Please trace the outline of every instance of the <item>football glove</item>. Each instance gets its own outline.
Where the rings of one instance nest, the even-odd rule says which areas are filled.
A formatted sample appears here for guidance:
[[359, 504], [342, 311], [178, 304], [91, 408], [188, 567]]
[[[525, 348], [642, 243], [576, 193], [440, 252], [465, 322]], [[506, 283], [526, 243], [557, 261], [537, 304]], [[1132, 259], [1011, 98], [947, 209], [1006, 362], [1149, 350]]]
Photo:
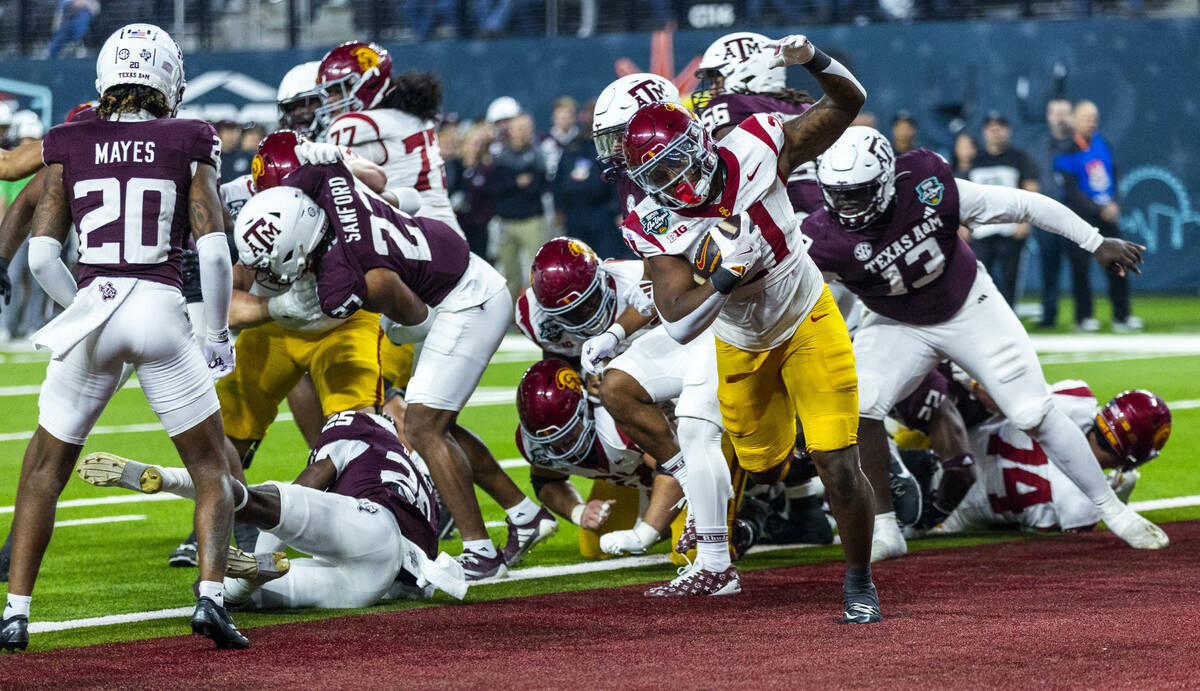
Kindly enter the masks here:
[[295, 147], [295, 152], [298, 160], [301, 165], [311, 164], [320, 165], [332, 164], [342, 160], [342, 150], [334, 144], [326, 143], [305, 141]]
[[633, 529], [611, 532], [601, 536], [600, 541], [600, 549], [608, 554], [619, 555], [624, 553], [637, 554], [643, 553], [658, 541], [659, 535], [657, 531], [647, 524], [639, 520]]
[[581, 361], [582, 367], [587, 374], [599, 375], [603, 368], [603, 360], [612, 357], [623, 335], [613, 332], [618, 329], [623, 331], [619, 324], [614, 324], [610, 329], [590, 338], [582, 344]]
[[713, 227], [708, 233], [719, 249], [721, 257], [720, 266], [712, 273], [710, 280], [717, 292], [727, 296], [747, 276], [752, 272], [760, 257], [760, 249], [750, 232], [740, 231], [732, 238], [728, 236], [718, 227]]
[[208, 332], [202, 348], [202, 352], [209, 369], [211, 375], [214, 380], [220, 379], [233, 372], [235, 365], [235, 355], [234, 346], [227, 329], [220, 332]]

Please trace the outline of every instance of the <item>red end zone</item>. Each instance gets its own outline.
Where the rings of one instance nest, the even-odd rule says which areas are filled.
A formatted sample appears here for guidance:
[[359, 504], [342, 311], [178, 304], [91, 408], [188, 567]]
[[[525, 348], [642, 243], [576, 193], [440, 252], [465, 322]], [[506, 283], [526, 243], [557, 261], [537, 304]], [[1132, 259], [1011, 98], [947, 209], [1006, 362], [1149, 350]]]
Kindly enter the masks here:
[[166, 638], [0, 658], [0, 686], [324, 687], [641, 686], [699, 687], [776, 685], [794, 687], [898, 686], [905, 687], [1182, 687], [1197, 684], [1194, 661], [1200, 653], [1197, 623], [1200, 619], [1200, 521], [1166, 525], [1173, 545], [1162, 553], [1135, 552], [1107, 533], [922, 552], [874, 568], [886, 621], [863, 627], [839, 626], [841, 565], [823, 564], [743, 573], [743, 596], [685, 601], [647, 600], [642, 586], [558, 594], [250, 629], [250, 651], [214, 652], [198, 637]]

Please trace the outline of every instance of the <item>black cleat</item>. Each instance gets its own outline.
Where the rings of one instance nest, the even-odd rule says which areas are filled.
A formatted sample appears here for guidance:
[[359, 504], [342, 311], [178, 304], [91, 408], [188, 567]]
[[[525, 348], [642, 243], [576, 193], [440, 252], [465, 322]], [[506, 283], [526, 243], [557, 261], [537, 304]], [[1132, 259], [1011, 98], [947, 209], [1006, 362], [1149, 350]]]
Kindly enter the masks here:
[[198, 566], [198, 560], [197, 556], [198, 548], [195, 536], [193, 534], [176, 548], [168, 557], [168, 565], [172, 567], [183, 568]]
[[7, 652], [25, 651], [29, 641], [27, 616], [13, 616], [0, 622], [0, 650]]
[[449, 539], [452, 535], [456, 526], [453, 516], [442, 500], [441, 496], [437, 493], [435, 488], [435, 497], [437, 501], [438, 516], [437, 535], [439, 541]]
[[198, 600], [191, 622], [193, 633], [205, 636], [214, 641], [217, 649], [244, 649], [249, 647], [249, 640], [239, 632], [225, 608], [217, 605], [211, 598], [203, 597]]
[[898, 450], [893, 446], [889, 471], [889, 482], [896, 519], [903, 526], [909, 526], [914, 524], [920, 519], [923, 506], [922, 494], [919, 482], [902, 462]]
[[840, 624], [866, 624], [880, 622], [882, 618], [876, 589], [872, 583], [867, 590], [852, 593], [844, 591], [843, 599], [844, 603], [844, 612]]

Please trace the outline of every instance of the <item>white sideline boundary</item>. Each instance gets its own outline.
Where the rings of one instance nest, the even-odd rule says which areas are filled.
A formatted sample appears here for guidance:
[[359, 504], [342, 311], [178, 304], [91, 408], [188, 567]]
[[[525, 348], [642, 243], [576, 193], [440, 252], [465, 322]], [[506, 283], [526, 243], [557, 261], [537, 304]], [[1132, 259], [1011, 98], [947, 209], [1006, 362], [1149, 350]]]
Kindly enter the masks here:
[[54, 528], [62, 527], [108, 523], [146, 520], [148, 516], [142, 515], [119, 515], [115, 516], [110, 516], [60, 521], [54, 522]]

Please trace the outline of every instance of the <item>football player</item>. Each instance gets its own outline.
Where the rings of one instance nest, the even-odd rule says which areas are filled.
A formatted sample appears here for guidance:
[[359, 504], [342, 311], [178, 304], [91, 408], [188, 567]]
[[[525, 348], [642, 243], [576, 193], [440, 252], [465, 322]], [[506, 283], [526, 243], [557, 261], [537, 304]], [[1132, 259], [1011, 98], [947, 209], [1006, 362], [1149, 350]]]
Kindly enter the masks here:
[[[422, 588], [429, 583], [461, 599], [468, 588], [460, 565], [443, 552], [439, 557], [434, 529], [438, 519], [433, 490], [423, 463], [411, 457], [397, 438], [391, 421], [376, 414], [348, 411], [331, 416], [325, 424], [307, 466], [292, 483], [270, 482], [249, 487], [249, 499], [236, 515], [239, 521], [251, 522], [265, 531], [255, 554], [233, 549], [224, 585], [226, 603], [241, 608], [271, 609], [368, 607], [377, 603], [399, 579]], [[150, 465], [99, 451], [82, 458], [76, 471], [83, 480], [97, 486], [114, 486], [149, 494], [163, 491], [195, 499], [195, 485], [182, 469]], [[287, 545], [316, 557], [288, 560], [281, 550]]]
[[[517, 390], [518, 427], [515, 439], [520, 453], [531, 464], [530, 480], [539, 500], [547, 507], [579, 526], [579, 549], [584, 558], [595, 559], [614, 553], [603, 539], [617, 531], [630, 531], [632, 540], [621, 540], [622, 551], [641, 554], [672, 528], [677, 540], [683, 524], [676, 518], [683, 493], [677, 481], [668, 474], [654, 472], [641, 450], [619, 431], [616, 423], [604, 407], [590, 404], [576, 370], [565, 360], [550, 357], [532, 365], [523, 375]], [[593, 482], [588, 498], [583, 500], [569, 476], [591, 478]]]
[[[223, 605], [223, 580], [234, 512], [249, 500], [236, 459], [227, 450], [213, 379], [227, 375], [235, 365], [228, 324], [232, 269], [223, 229], [217, 186], [220, 145], [211, 124], [174, 117], [185, 84], [181, 49], [161, 27], [133, 23], [118, 30], [102, 46], [97, 63], [98, 117], [59, 125], [48, 132], [41, 149], [48, 168], [43, 193], [33, 219], [29, 264], [40, 285], [67, 310], [35, 335], [34, 343], [53, 352], [39, 400], [39, 423], [25, 455], [14, 511], [12, 563], [7, 601], [0, 630], [0, 649], [25, 649], [30, 600], [38, 569], [52, 532], [57, 499], [94, 424], [112, 396], [126, 362], [136, 367], [143, 392], [176, 446], [196, 488], [195, 528], [200, 537], [198, 602], [191, 621], [193, 631], [213, 639], [219, 648], [246, 648], [249, 642], [235, 627]], [[196, 238], [208, 330], [200, 351], [196, 348], [181, 294], [180, 248], [189, 227]], [[72, 221], [79, 235], [78, 283], [61, 259], [62, 242]]]
[[[502, 276], [480, 258], [470, 253], [465, 240], [449, 226], [431, 218], [408, 216], [371, 192], [354, 186], [349, 170], [341, 162], [330, 165], [305, 165], [285, 177], [281, 186], [255, 196], [241, 211], [235, 236], [243, 260], [270, 273], [271, 279], [290, 284], [309, 271], [315, 276], [318, 305], [329, 318], [346, 319], [365, 308], [388, 316], [385, 331], [394, 343], [424, 343], [406, 391], [405, 436], [428, 465], [442, 499], [452, 514], [465, 544], [461, 560], [469, 579], [505, 574], [507, 556], [516, 561], [534, 545], [548, 538], [558, 528], [554, 516], [525, 497], [502, 469], [482, 441], [457, 424], [457, 415], [470, 397], [510, 323], [512, 306]], [[497, 552], [486, 531], [472, 485], [477, 480], [506, 511], [510, 530], [504, 554]]]
[[821, 158], [817, 174], [826, 206], [804, 220], [802, 231], [813, 242], [808, 251], [822, 271], [837, 278], [871, 309], [856, 333], [854, 348], [860, 380], [860, 434], [864, 465], [874, 486], [877, 516], [872, 558], [876, 560], [902, 555], [907, 550], [893, 512], [886, 482], [888, 451], [883, 419], [893, 405], [911, 392], [940, 358], [947, 356], [983, 385], [1010, 422], [1036, 440], [1055, 464], [1095, 503], [1111, 531], [1136, 548], [1156, 549], [1168, 545], [1165, 533], [1120, 502], [1095, 463], [1084, 434], [1053, 403], [1028, 334], [957, 233], [958, 227], [1004, 222], [1030, 222], [1078, 243], [1107, 268], [1118, 271], [1137, 270], [1142, 247], [1122, 240], [1101, 238], [1099, 232], [1057, 202], [1038, 194], [1013, 188], [980, 185], [954, 178], [950, 167], [938, 154], [920, 148], [897, 158], [886, 138], [870, 127], [851, 127]]
[[442, 84], [435, 74], [412, 71], [392, 76], [393, 63], [389, 53], [376, 43], [348, 42], [331, 50], [319, 64], [317, 83], [325, 95], [323, 104], [316, 109], [316, 118], [324, 130], [325, 141], [347, 148], [364, 158], [383, 166], [390, 187], [414, 188], [419, 194], [422, 215], [446, 224], [463, 236], [446, 190], [445, 169], [436, 133], [442, 102]]
[[[815, 77], [826, 95], [804, 114], [785, 123], [773, 115], [755, 115], [739, 125], [717, 145], [696, 118], [672, 103], [644, 106], [628, 123], [622, 149], [630, 177], [649, 195], [627, 218], [623, 227], [625, 242], [647, 261], [658, 314], [673, 337], [684, 343], [701, 336], [711, 325], [715, 336], [720, 410], [740, 463], [758, 482], [773, 483], [786, 475], [800, 415], [806, 441], [827, 490], [846, 553], [843, 622], [868, 623], [882, 619], [869, 565], [872, 510], [870, 488], [859, 467], [857, 445], [857, 382], [849, 337], [837, 306], [808, 255], [784, 183], [793, 169], [823, 152], [852, 121], [865, 99], [865, 90], [841, 64], [827, 56], [802, 36], [790, 36], [771, 46], [777, 64], [803, 64]], [[701, 531], [703, 510], [688, 484], [697, 469], [689, 467], [683, 485]], [[727, 576], [707, 570], [702, 559], [687, 577], [719, 582]]]
[[678, 89], [670, 80], [655, 74], [647, 73], [636, 73], [621, 77], [606, 86], [597, 98], [593, 117], [592, 134], [603, 178], [608, 182], [617, 184], [623, 214], [629, 213], [645, 196], [641, 189], [627, 177], [621, 144], [627, 122], [640, 107], [658, 102], [672, 103], [682, 106]]

